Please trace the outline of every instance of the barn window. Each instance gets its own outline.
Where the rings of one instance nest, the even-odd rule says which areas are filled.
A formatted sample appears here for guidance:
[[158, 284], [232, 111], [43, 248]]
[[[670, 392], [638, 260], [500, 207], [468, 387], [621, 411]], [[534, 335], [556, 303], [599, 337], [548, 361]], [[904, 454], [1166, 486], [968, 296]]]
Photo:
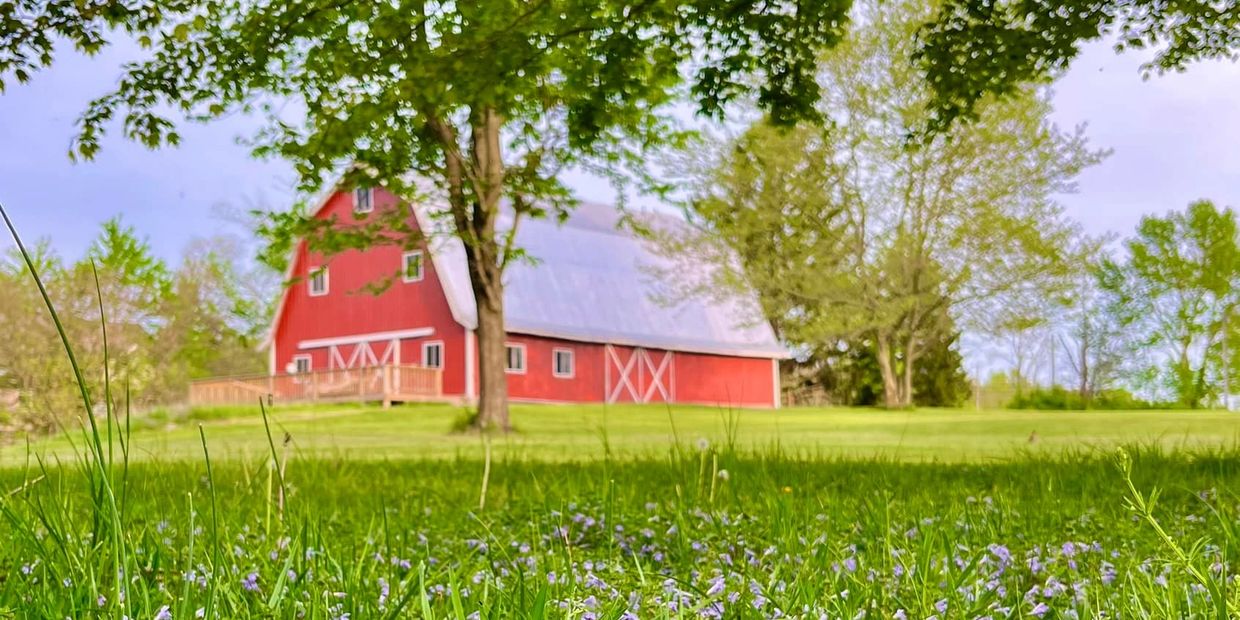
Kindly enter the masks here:
[[309, 278], [309, 294], [312, 296], [322, 296], [327, 294], [329, 289], [329, 281], [327, 267], [311, 268], [311, 274]]
[[429, 368], [443, 368], [443, 342], [429, 342], [423, 344], [422, 354], [423, 366]]
[[553, 350], [553, 376], [563, 378], [572, 378], [574, 375], [574, 354], [573, 350], [564, 348], [558, 348]]
[[419, 250], [404, 253], [402, 259], [402, 280], [407, 283], [416, 282], [423, 280], [423, 252]]
[[526, 369], [526, 347], [522, 344], [508, 344], [506, 347], [506, 371], [510, 373], [523, 374]]
[[358, 214], [373, 212], [374, 207], [374, 197], [373, 188], [356, 188], [353, 193], [354, 201], [354, 212]]
[[295, 374], [303, 374], [311, 372], [312, 368], [312, 359], [310, 355], [298, 355], [293, 358], [293, 369]]

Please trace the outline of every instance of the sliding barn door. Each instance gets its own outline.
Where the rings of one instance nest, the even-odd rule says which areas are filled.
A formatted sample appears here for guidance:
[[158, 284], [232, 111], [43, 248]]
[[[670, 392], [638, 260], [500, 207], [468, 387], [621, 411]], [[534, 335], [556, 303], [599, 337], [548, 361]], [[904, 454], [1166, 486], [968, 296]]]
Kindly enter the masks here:
[[605, 345], [604, 397], [606, 403], [646, 403], [675, 402], [674, 388], [675, 382], [674, 355], [671, 351], [651, 350], [639, 347], [631, 348]]

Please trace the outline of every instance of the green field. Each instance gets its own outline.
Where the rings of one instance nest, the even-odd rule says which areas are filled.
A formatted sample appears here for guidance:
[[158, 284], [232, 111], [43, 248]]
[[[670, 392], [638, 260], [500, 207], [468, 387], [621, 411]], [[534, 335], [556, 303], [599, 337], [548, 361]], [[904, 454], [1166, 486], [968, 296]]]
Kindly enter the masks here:
[[[875, 458], [903, 461], [979, 462], [1065, 453], [1109, 453], [1116, 445], [1139, 445], [1177, 451], [1240, 446], [1240, 414], [1217, 411], [1066, 412], [921, 410], [892, 412], [858, 409], [729, 410], [705, 407], [517, 405], [511, 415], [518, 432], [494, 438], [493, 448], [497, 456], [519, 460], [561, 461], [598, 458], [606, 451], [622, 457], [664, 457], [672, 444], [695, 445], [702, 440], [743, 450], [770, 450], [805, 456]], [[453, 422], [463, 414], [460, 408], [446, 405], [411, 405], [384, 410], [376, 406], [335, 406], [275, 408], [271, 413], [274, 432], [291, 436], [293, 451], [299, 455], [357, 460], [479, 457], [483, 449], [478, 435], [452, 434]], [[197, 428], [202, 424], [218, 458], [262, 459], [269, 451], [258, 407], [197, 410], [173, 419], [138, 420], [139, 429], [134, 436], [133, 460], [199, 458], [202, 450]], [[0, 462], [12, 465], [26, 458], [25, 445], [0, 446]], [[64, 456], [73, 454], [67, 441], [41, 443], [36, 449]]]
[[276, 409], [270, 443], [261, 417], [244, 410], [192, 412], [189, 416], [135, 420], [131, 441], [123, 446], [102, 427], [98, 452], [78, 460], [64, 438], [6, 447], [0, 483], [0, 618], [471, 618], [1228, 618], [1240, 609], [1233, 569], [1240, 557], [1240, 456], [1232, 414], [1192, 412], [1085, 413], [815, 410], [726, 412], [711, 409], [516, 407], [517, 434], [493, 438], [489, 468], [480, 436], [448, 432], [460, 412], [447, 406]]

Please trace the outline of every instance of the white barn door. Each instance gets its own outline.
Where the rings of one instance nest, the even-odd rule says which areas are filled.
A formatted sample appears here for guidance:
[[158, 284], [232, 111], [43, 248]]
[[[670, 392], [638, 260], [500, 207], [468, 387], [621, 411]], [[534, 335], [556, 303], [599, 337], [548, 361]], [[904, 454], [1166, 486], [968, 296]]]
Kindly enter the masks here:
[[675, 371], [674, 354], [670, 351], [653, 351], [643, 348], [621, 349], [609, 344], [604, 346], [604, 400], [608, 403], [633, 403], [674, 402]]

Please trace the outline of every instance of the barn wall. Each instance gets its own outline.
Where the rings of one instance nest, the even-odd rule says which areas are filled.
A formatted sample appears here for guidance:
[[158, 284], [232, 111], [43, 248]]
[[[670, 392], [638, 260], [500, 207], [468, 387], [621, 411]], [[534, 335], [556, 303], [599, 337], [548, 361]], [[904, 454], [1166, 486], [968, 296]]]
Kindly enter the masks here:
[[[526, 371], [522, 373], [511, 373], [507, 375], [510, 397], [517, 399], [577, 402], [603, 402], [603, 346], [598, 344], [552, 339], [514, 334], [510, 334], [506, 342], [526, 345]], [[553, 372], [553, 349], [564, 348], [574, 351], [574, 376], [570, 378], [556, 377]]]
[[741, 407], [776, 407], [773, 365], [771, 359], [732, 357], [692, 353], [676, 353], [676, 402]]
[[[676, 352], [660, 377], [663, 391], [652, 389], [652, 376], [658, 369], [667, 351], [652, 349], [646, 351], [647, 358], [634, 361], [628, 377], [633, 389], [615, 389], [622, 370], [637, 353], [633, 347], [615, 346], [612, 354], [607, 354], [605, 345], [511, 334], [507, 341], [526, 345], [527, 368], [524, 374], [508, 373], [509, 395], [515, 399], [538, 401], [604, 402], [609, 379], [618, 403], [663, 402], [664, 390], [672, 402], [741, 407], [775, 407], [772, 360]], [[554, 377], [552, 350], [567, 347], [575, 352], [575, 373], [573, 378]]]
[[[324, 264], [323, 257], [307, 251], [304, 243], [299, 245], [295, 258], [293, 273], [298, 281], [289, 288], [275, 336], [275, 369], [281, 373], [295, 355], [310, 354], [314, 369], [327, 369], [329, 362], [327, 349], [298, 350], [298, 343], [305, 340], [338, 337], [358, 334], [430, 327], [435, 332], [426, 338], [404, 340], [401, 344], [401, 363], [422, 364], [422, 341], [444, 341], [444, 393], [461, 394], [464, 390], [464, 329], [454, 320], [429, 255], [424, 255], [424, 277], [420, 282], [405, 283], [399, 279], [403, 250], [395, 246], [374, 247], [364, 251], [349, 251], [333, 256], [328, 264], [329, 292], [324, 296], [310, 297], [305, 277], [310, 268]], [[319, 215], [325, 219], [334, 216], [340, 221], [350, 221], [354, 217], [352, 197], [349, 192], [340, 192], [331, 197]], [[395, 197], [382, 190], [375, 190], [376, 211], [396, 207]], [[369, 292], [364, 288], [394, 277], [394, 281], [379, 295]], [[353, 347], [341, 347], [341, 352], [347, 354]], [[371, 345], [377, 350], [387, 344]]]

